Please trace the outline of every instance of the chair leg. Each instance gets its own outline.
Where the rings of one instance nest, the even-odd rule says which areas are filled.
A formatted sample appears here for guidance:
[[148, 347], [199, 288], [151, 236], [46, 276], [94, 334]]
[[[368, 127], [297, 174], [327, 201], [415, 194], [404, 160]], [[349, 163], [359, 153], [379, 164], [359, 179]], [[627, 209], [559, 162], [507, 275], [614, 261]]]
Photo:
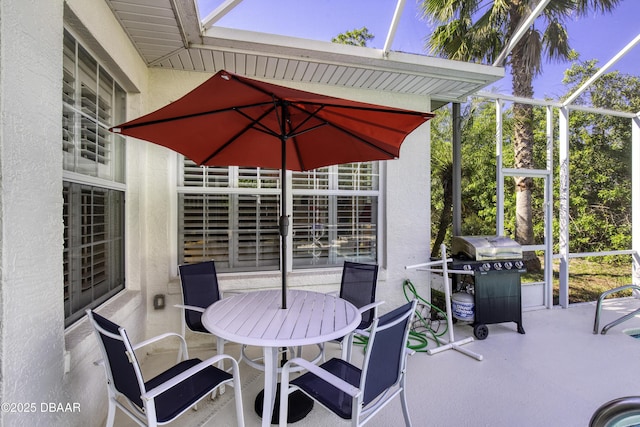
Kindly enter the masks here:
[[279, 423], [279, 427], [286, 427], [287, 425], [288, 410], [289, 390], [289, 371], [286, 365], [282, 372], [281, 376], [280, 393]]
[[151, 404], [145, 404], [145, 410], [147, 418], [147, 423], [148, 427], [157, 427], [157, 417], [154, 404], [153, 401], [149, 403]]
[[358, 398], [352, 398], [352, 408], [351, 427], [359, 427], [363, 425], [368, 420], [361, 420], [361, 412], [362, 408], [361, 404], [361, 400], [358, 396]]
[[[217, 355], [224, 354], [224, 339], [217, 337], [216, 348]], [[225, 370], [224, 365], [224, 360], [220, 360], [218, 364], [218, 368], [224, 371]], [[224, 394], [225, 390], [225, 386], [224, 384], [218, 389], [220, 395]], [[214, 399], [216, 395], [216, 391], [214, 390], [211, 395], [211, 399]]]
[[233, 379], [234, 397], [235, 401], [237, 422], [238, 427], [244, 427], [244, 419], [241, 388], [241, 383], [239, 375], [239, 367], [236, 361], [232, 362]]
[[342, 349], [341, 356], [342, 360], [344, 360], [350, 363], [352, 355], [353, 340], [354, 334], [350, 334], [345, 337], [344, 338], [341, 343]]
[[116, 404], [115, 403], [112, 399], [116, 397], [111, 398], [110, 396], [109, 401], [107, 419], [106, 423], [106, 427], [113, 427], [114, 425], [116, 408]]
[[400, 396], [405, 424], [407, 427], [411, 427], [412, 426], [409, 414], [408, 406], [406, 398], [406, 390], [404, 382], [404, 376], [401, 381], [401, 385], [402, 389], [401, 388]]

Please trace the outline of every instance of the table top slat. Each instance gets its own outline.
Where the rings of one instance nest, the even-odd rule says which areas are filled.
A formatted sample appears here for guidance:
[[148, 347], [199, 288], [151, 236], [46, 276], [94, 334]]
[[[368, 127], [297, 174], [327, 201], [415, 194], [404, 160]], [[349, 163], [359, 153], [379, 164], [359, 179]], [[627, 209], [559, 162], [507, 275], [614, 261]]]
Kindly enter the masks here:
[[347, 323], [346, 316], [339, 320], [336, 316], [336, 313], [340, 306], [342, 306], [342, 300], [337, 298], [325, 301], [327, 305], [324, 309], [321, 327], [320, 334], [324, 334], [336, 329], [336, 325]]
[[319, 335], [320, 331], [319, 329], [313, 327], [316, 322], [321, 319], [317, 318], [318, 314], [317, 313], [322, 310], [323, 303], [324, 299], [323, 295], [315, 292], [310, 292], [305, 294], [305, 298], [304, 311], [301, 311], [298, 315], [293, 333], [292, 338], [297, 339], [302, 339], [309, 336]]
[[277, 294], [261, 295], [250, 291], [251, 299], [246, 299], [235, 308], [240, 313], [239, 315], [244, 321], [241, 327], [235, 330], [229, 330], [235, 334], [243, 336], [261, 336], [273, 320], [277, 311], [271, 307], [279, 304], [280, 299]]
[[244, 344], [266, 347], [278, 347], [314, 344], [331, 340], [345, 335], [354, 330], [360, 322], [361, 316], [355, 307], [346, 301], [332, 295], [309, 291], [297, 290], [287, 290], [288, 308], [283, 310], [281, 306], [281, 291], [275, 290], [250, 292], [229, 296], [215, 303], [206, 310], [202, 318], [204, 326], [213, 334], [227, 340]]

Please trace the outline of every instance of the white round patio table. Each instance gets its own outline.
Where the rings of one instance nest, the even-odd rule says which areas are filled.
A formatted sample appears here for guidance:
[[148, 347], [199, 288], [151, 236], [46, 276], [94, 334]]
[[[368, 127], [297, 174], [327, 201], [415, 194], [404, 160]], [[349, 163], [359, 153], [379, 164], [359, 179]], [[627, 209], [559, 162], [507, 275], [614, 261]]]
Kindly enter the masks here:
[[202, 316], [202, 322], [206, 329], [216, 336], [236, 343], [262, 347], [264, 355], [265, 374], [264, 379], [264, 399], [262, 415], [262, 426], [270, 426], [276, 392], [278, 364], [277, 357], [279, 348], [317, 344], [333, 340], [344, 336], [355, 330], [361, 321], [361, 316], [356, 307], [347, 301], [332, 295], [304, 290], [287, 290], [287, 309], [281, 309], [282, 295], [280, 290], [267, 290], [236, 294], [222, 299], [208, 307]]

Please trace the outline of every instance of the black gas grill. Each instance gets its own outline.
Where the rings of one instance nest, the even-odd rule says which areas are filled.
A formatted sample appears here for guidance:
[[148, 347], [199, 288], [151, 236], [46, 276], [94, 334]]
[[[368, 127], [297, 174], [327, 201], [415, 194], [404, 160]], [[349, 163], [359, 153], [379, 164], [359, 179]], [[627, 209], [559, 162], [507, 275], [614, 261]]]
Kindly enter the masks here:
[[517, 325], [517, 332], [525, 334], [522, 324], [521, 293], [521, 274], [526, 272], [522, 257], [522, 248], [518, 243], [509, 238], [502, 236], [454, 236], [452, 243], [452, 261], [448, 264], [449, 271], [452, 275], [454, 294], [452, 298], [455, 302], [456, 292], [465, 292], [474, 296], [474, 306], [473, 327], [476, 338], [481, 340], [486, 338], [488, 334], [487, 324], [492, 324], [514, 321]]

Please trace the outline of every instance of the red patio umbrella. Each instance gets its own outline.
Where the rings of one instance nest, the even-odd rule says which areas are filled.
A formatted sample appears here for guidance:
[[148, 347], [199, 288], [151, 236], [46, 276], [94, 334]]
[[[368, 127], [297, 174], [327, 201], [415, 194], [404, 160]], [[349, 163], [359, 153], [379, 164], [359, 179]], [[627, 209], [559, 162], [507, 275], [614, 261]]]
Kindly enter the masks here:
[[282, 193], [280, 222], [282, 279], [282, 307], [286, 309], [286, 239], [289, 223], [286, 213], [286, 170], [303, 171], [336, 164], [397, 158], [404, 138], [421, 124], [433, 117], [432, 113], [420, 112], [380, 106], [297, 90], [244, 77], [222, 70], [179, 99], [145, 116], [111, 128], [111, 131], [149, 141], [179, 152], [199, 165], [280, 168]]

